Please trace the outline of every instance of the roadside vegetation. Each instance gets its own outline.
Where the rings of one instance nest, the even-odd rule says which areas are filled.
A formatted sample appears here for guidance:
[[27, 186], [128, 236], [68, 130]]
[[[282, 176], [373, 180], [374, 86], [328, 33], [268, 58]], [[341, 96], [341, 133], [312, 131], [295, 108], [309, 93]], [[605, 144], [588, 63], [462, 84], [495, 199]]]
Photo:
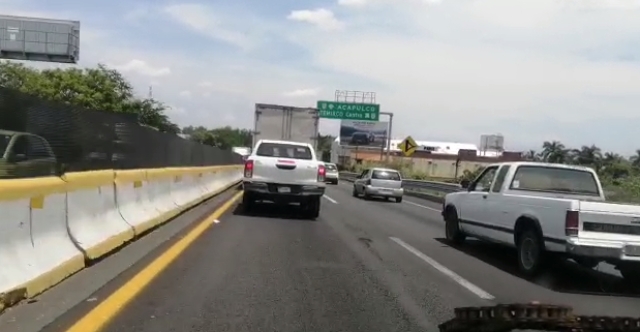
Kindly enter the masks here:
[[[600, 177], [608, 200], [612, 201], [640, 203], [640, 148], [633, 156], [625, 157], [613, 152], [604, 152], [595, 145], [573, 148], [567, 147], [559, 141], [545, 141], [539, 151], [532, 150], [522, 154], [526, 160], [587, 166], [596, 170]], [[382, 166], [389, 167], [399, 170], [405, 178], [421, 180], [426, 180], [457, 183], [464, 179], [472, 180], [481, 172], [482, 168], [472, 171], [464, 171], [458, 179], [437, 179], [429, 178], [424, 171], [414, 169], [410, 161], [395, 161], [388, 164], [381, 162], [366, 162], [350, 167], [347, 171], [360, 172], [367, 167]]]

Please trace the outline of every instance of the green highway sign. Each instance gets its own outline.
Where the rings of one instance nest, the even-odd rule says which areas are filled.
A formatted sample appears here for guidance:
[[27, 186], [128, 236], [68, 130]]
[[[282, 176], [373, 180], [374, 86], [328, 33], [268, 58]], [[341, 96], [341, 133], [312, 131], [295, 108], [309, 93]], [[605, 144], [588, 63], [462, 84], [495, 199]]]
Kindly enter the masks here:
[[376, 104], [350, 103], [345, 102], [323, 101], [317, 101], [317, 107], [320, 118], [336, 119], [355, 120], [375, 121], [379, 121], [380, 105]]

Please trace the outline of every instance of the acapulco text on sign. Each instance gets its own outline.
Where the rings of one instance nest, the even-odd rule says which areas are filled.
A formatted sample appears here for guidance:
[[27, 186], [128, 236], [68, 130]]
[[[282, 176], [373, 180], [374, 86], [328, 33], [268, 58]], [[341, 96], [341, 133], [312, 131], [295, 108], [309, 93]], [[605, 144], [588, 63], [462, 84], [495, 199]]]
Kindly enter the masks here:
[[321, 118], [340, 119], [351, 120], [356, 120], [379, 121], [380, 104], [373, 104], [351, 103], [327, 101], [317, 101], [317, 107], [319, 111], [318, 115]]

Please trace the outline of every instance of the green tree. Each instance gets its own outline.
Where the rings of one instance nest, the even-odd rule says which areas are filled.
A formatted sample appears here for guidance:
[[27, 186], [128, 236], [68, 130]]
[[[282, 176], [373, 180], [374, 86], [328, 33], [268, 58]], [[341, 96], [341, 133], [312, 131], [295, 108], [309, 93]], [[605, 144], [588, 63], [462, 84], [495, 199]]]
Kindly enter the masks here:
[[208, 129], [202, 126], [195, 127], [193, 126], [189, 126], [182, 129], [182, 133], [190, 136], [190, 139], [201, 143], [218, 147], [222, 149], [230, 149], [233, 147], [250, 147], [252, 144], [252, 133], [249, 129], [233, 128], [228, 126], [212, 129]]
[[121, 113], [129, 113], [138, 115], [139, 123], [155, 128], [163, 132], [177, 133], [179, 129], [175, 124], [171, 122], [165, 113], [167, 107], [160, 102], [150, 99], [139, 99], [134, 97], [133, 86], [117, 71], [100, 64], [97, 68], [83, 68], [51, 69], [37, 70], [18, 63], [5, 61], [0, 63], [0, 86], [16, 90], [48, 100], [64, 103], [82, 108], [103, 111]]

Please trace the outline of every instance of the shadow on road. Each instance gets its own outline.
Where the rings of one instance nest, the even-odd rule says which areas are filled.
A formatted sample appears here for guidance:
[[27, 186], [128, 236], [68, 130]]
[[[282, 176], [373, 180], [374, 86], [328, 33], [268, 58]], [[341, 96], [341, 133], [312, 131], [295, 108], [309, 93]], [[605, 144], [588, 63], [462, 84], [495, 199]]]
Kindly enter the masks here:
[[251, 211], [247, 212], [242, 203], [237, 205], [233, 212], [234, 215], [254, 217], [279, 219], [302, 220], [312, 221], [304, 215], [304, 212], [300, 206], [291, 204], [292, 205], [277, 204], [266, 202], [263, 203], [255, 203], [255, 204]]
[[366, 199], [364, 197], [360, 197], [358, 198], [363, 200], [370, 201], [371, 201], [387, 203], [395, 203], [395, 199], [379, 197], [370, 197]]
[[[553, 261], [545, 272], [529, 281], [558, 292], [609, 296], [640, 297], [640, 288], [632, 289], [625, 284], [619, 275], [614, 275], [613, 267], [601, 264], [594, 269], [583, 268], [573, 261], [560, 259]], [[436, 240], [454, 249], [480, 260], [516, 277], [522, 278], [517, 266], [517, 255], [515, 249], [507, 248], [503, 246], [468, 238], [461, 246], [452, 246], [446, 239], [438, 238]], [[604, 268], [608, 272], [603, 272]]]

